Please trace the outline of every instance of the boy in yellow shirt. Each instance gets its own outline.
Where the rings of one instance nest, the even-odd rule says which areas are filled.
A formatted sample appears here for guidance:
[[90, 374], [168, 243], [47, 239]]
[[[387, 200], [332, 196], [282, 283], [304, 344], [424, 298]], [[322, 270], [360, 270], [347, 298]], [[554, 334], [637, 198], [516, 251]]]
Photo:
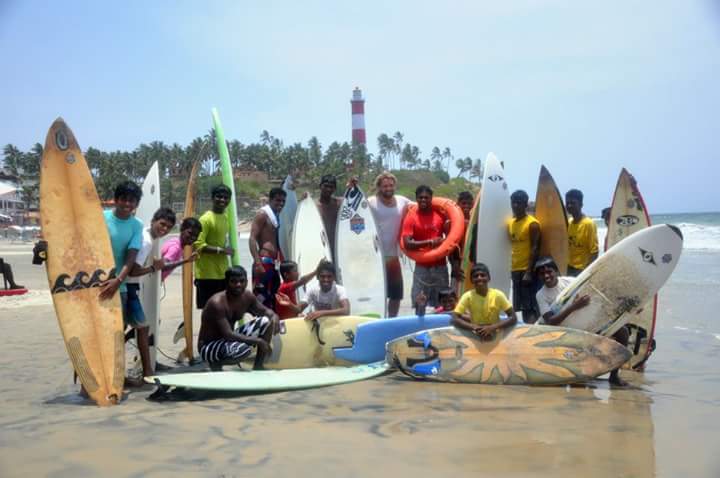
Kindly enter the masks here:
[[591, 263], [598, 257], [598, 249], [597, 229], [593, 220], [584, 215], [582, 211], [583, 201], [583, 193], [576, 189], [571, 189], [566, 194], [565, 198], [567, 211], [572, 217], [568, 224], [569, 253], [567, 275], [574, 277], [578, 275]]
[[[490, 271], [484, 263], [476, 263], [471, 270], [471, 278], [475, 288], [464, 293], [452, 314], [451, 324], [459, 329], [469, 330], [481, 338], [491, 339], [496, 330], [515, 326], [517, 319], [512, 306], [502, 291], [487, 287], [490, 280]], [[500, 312], [506, 312], [508, 320], [500, 320]]]

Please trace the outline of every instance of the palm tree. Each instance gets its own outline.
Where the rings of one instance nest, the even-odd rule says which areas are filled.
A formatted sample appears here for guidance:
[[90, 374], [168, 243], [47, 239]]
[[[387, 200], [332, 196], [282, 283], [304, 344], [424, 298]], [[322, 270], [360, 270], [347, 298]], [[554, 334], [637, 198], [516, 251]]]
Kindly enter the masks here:
[[454, 159], [454, 158], [449, 147], [445, 147], [445, 148], [442, 153], [442, 158], [446, 160], [447, 168], [448, 173], [449, 171], [451, 160]]
[[392, 150], [395, 157], [399, 158], [399, 165], [402, 170], [402, 166], [403, 167], [401, 154], [403, 145], [403, 141], [404, 137], [398, 130], [393, 136], [393, 146]]
[[4, 168], [7, 169], [10, 174], [14, 176], [19, 177], [21, 172], [22, 156], [23, 154], [18, 148], [11, 144], [7, 144], [3, 149], [4, 160], [3, 161]]
[[478, 157], [473, 163], [470, 172], [470, 178], [476, 178], [479, 183], [483, 175], [483, 169], [481, 163], [481, 161]]

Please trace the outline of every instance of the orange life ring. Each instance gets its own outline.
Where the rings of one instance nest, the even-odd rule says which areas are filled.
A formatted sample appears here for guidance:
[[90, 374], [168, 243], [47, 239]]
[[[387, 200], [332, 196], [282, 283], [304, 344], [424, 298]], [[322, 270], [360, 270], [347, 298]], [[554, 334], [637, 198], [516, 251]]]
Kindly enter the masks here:
[[[413, 260], [425, 263], [436, 262], [448, 256], [452, 251], [456, 249], [464, 237], [465, 227], [465, 221], [463, 212], [455, 202], [449, 199], [440, 197], [433, 197], [432, 204], [433, 209], [446, 217], [450, 220], [450, 229], [447, 235], [440, 245], [433, 249], [428, 250], [422, 249], [408, 250], [405, 246], [404, 238], [400, 237], [399, 244], [404, 254]], [[402, 222], [401, 230], [401, 234], [408, 212], [417, 210], [417, 203], [409, 206]]]

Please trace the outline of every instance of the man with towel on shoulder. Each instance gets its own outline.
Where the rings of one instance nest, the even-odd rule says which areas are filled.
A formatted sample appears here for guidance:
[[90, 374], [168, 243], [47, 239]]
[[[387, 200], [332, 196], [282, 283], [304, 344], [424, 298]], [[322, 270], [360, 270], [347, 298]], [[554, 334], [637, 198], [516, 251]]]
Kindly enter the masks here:
[[279, 223], [279, 215], [285, 203], [286, 193], [282, 188], [276, 187], [269, 191], [269, 202], [259, 210], [252, 222], [249, 240], [249, 248], [253, 261], [252, 275], [253, 291], [258, 297], [259, 301], [268, 308], [275, 310], [275, 296], [280, 286], [280, 276], [276, 266], [281, 260], [278, 237]]

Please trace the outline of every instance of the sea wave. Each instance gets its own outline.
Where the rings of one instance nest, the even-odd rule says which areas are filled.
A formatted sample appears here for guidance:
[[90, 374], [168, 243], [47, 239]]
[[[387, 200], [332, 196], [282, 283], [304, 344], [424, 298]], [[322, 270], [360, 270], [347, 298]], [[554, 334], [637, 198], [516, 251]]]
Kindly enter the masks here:
[[[681, 222], [672, 224], [679, 227], [683, 234], [684, 240], [683, 248], [686, 250], [712, 251], [720, 251], [720, 226], [714, 225]], [[598, 224], [598, 235], [600, 243], [602, 244], [608, 229], [603, 225]]]

